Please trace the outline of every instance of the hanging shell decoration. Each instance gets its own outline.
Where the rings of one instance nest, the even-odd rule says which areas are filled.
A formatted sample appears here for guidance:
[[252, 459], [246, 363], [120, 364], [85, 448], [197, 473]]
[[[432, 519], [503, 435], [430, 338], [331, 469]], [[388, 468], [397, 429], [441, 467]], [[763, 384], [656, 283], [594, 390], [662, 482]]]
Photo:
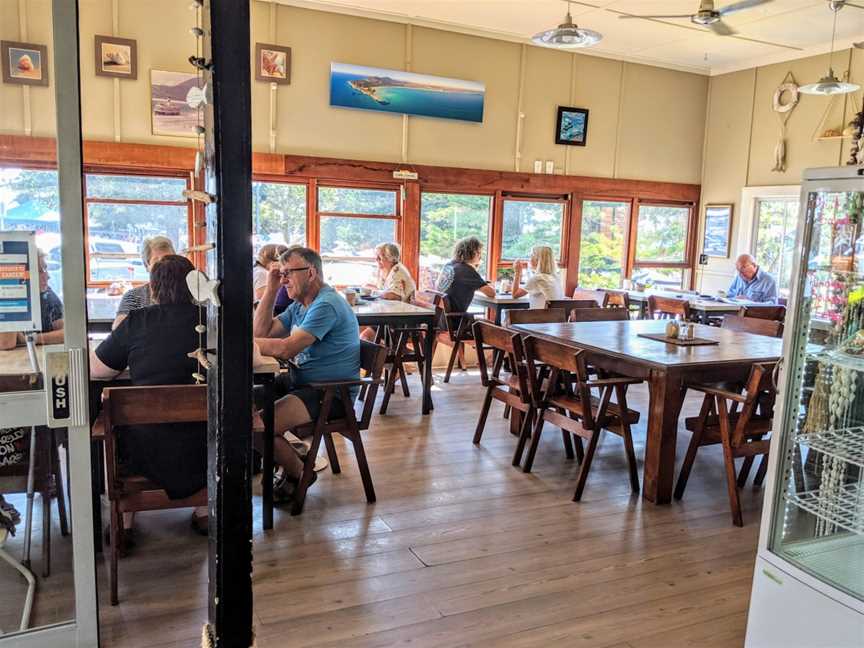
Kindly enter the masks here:
[[[775, 90], [772, 102], [774, 111], [778, 116], [780, 123], [780, 137], [774, 149], [774, 165], [771, 170], [775, 172], [786, 172], [786, 144], [785, 140], [786, 130], [786, 124], [792, 112], [799, 102], [798, 86], [790, 72], [786, 76], [783, 83]], [[784, 97], [788, 98], [784, 104]]]

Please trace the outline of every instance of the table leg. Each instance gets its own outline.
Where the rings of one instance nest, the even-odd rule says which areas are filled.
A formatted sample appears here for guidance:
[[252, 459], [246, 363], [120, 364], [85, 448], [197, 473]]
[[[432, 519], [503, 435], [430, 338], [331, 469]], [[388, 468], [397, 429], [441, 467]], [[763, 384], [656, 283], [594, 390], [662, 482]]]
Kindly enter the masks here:
[[269, 530], [273, 528], [273, 482], [274, 450], [275, 384], [275, 380], [272, 378], [264, 384], [265, 394], [265, 405], [263, 409], [264, 437], [262, 463], [262, 525], [264, 530]]
[[643, 484], [643, 497], [656, 504], [665, 504], [670, 502], [673, 488], [678, 420], [684, 396], [683, 382], [680, 374], [659, 370], [652, 370], [649, 376], [649, 413], [644, 465]]
[[502, 319], [502, 311], [501, 306], [497, 304], [493, 307], [494, 317], [494, 321], [495, 325], [500, 326]]
[[434, 340], [436, 334], [434, 318], [430, 318], [427, 322], [427, 332], [424, 341], [424, 348], [423, 352], [425, 360], [423, 370], [424, 374], [423, 385], [422, 410], [423, 415], [429, 414], [433, 407], [431, 394], [432, 382], [433, 382], [432, 371]]

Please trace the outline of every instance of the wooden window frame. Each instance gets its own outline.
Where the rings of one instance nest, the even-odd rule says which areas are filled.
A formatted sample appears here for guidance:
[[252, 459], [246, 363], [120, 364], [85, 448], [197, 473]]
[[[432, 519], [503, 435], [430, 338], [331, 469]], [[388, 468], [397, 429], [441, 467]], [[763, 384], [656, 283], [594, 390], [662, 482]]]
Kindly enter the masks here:
[[309, 204], [310, 204], [310, 181], [291, 179], [283, 175], [267, 174], [254, 174], [252, 179], [253, 183], [280, 184], [289, 184], [293, 185], [304, 186], [306, 192], [305, 199], [306, 203], [305, 208], [305, 236], [304, 245], [310, 247], [310, 238], [311, 220]]
[[503, 256], [503, 226], [504, 204], [509, 201], [514, 202], [524, 202], [558, 204], [563, 205], [561, 224], [559, 256], [556, 260], [559, 268], [566, 268], [569, 251], [570, 219], [572, 195], [557, 195], [502, 192], [501, 199], [501, 207], [498, 214], [500, 234], [495, 251], [496, 259], [496, 267], [511, 268], [515, 259], [508, 259]]
[[[570, 249], [574, 250], [575, 262], [568, 269], [568, 283], [577, 286], [580, 272], [582, 222], [582, 209], [585, 202], [602, 202], [622, 204], [628, 206], [627, 220], [624, 230], [622, 269], [622, 277], [630, 276], [632, 270], [630, 264], [632, 259], [630, 253], [631, 248], [630, 243], [632, 235], [633, 209], [637, 200], [629, 196], [616, 196], [585, 194], [579, 196], [572, 201], [574, 205], [574, 211], [578, 208], [578, 216], [574, 213], [573, 220], [576, 224], [572, 229], [573, 245]], [[573, 275], [571, 280], [571, 267]]]

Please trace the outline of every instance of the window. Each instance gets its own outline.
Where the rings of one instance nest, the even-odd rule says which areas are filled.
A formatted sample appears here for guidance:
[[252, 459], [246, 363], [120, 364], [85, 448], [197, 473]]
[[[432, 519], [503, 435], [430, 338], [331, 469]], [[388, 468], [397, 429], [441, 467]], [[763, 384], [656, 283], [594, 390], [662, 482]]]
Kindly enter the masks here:
[[673, 289], [681, 289], [684, 278], [684, 269], [688, 263], [688, 242], [692, 210], [690, 206], [656, 205], [639, 205], [636, 230], [636, 247], [634, 265], [633, 282]]
[[798, 198], [772, 198], [768, 199], [757, 199], [755, 207], [755, 256], [760, 267], [775, 277], [778, 283], [778, 289], [782, 295], [788, 296], [795, 250], [795, 243], [799, 203]]
[[287, 245], [306, 245], [306, 185], [298, 184], [263, 182], [254, 181], [252, 185], [252, 207], [254, 240], [256, 248], [268, 243], [275, 243]]
[[546, 245], [552, 247], [557, 259], [561, 259], [562, 230], [566, 201], [560, 200], [535, 200], [506, 198], [503, 205], [503, 230], [501, 260], [527, 259], [530, 255], [532, 248], [537, 245]]
[[161, 235], [169, 237], [178, 252], [188, 247], [191, 216], [189, 203], [181, 194], [187, 187], [187, 179], [170, 177], [87, 174], [85, 199], [87, 246], [87, 284], [119, 282], [145, 282], [150, 277], [140, 257], [141, 245], [146, 238]]
[[320, 219], [320, 253], [324, 262], [325, 281], [334, 285], [360, 285], [374, 281], [376, 268], [374, 248], [377, 244], [387, 242], [398, 242], [399, 206], [397, 190], [362, 189], [341, 187], [320, 187], [318, 193], [318, 211]]
[[630, 203], [594, 200], [587, 200], [582, 202], [578, 286], [586, 288], [620, 288], [626, 262], [626, 241], [629, 224]]
[[[420, 250], [420, 290], [435, 289], [441, 268], [451, 259], [454, 244], [459, 240], [468, 236], [477, 236], [484, 244], [484, 265], [487, 261], [489, 252], [488, 241], [489, 220], [492, 200], [492, 196], [423, 192], [421, 199]], [[488, 270], [487, 265], [479, 271], [485, 275]]]

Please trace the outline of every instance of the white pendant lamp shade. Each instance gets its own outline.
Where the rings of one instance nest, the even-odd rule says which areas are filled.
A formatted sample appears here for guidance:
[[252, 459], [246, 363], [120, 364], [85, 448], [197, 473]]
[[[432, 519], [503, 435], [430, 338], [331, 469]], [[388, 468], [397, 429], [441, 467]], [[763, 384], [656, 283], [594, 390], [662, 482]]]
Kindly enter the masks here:
[[812, 95], [830, 95], [845, 94], [855, 92], [861, 87], [857, 84], [840, 81], [834, 73], [833, 69], [829, 69], [829, 74], [815, 83], [804, 85], [799, 88], [800, 93]]
[[594, 45], [602, 39], [602, 35], [596, 31], [580, 28], [572, 22], [568, 4], [568, 11], [564, 22], [555, 28], [535, 34], [531, 39], [535, 44], [547, 47], [561, 49], [573, 49], [589, 47]]

